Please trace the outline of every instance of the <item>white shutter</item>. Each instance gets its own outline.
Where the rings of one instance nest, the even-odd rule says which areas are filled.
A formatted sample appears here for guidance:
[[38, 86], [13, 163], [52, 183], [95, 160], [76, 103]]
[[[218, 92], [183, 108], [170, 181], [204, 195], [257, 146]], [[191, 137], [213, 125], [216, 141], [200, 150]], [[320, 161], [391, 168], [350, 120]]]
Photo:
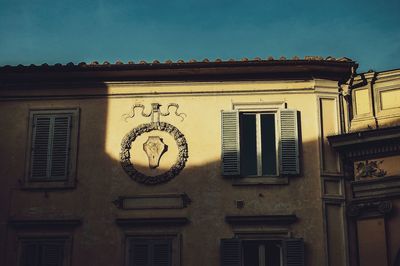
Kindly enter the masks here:
[[280, 165], [281, 175], [295, 175], [299, 174], [299, 152], [298, 133], [297, 114], [297, 110], [287, 109], [281, 109], [279, 113], [280, 117], [280, 139], [279, 143]]
[[222, 169], [222, 174], [227, 176], [232, 175], [240, 175], [240, 154], [239, 131], [239, 115], [238, 111], [221, 111], [222, 135]]

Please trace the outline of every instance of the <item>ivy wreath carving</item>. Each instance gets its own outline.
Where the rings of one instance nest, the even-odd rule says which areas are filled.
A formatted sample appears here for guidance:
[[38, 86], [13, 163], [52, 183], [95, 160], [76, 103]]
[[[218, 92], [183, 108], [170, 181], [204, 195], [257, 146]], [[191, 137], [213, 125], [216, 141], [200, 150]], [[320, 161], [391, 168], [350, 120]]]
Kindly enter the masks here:
[[[179, 174], [185, 166], [188, 156], [188, 147], [187, 142], [183, 134], [174, 126], [165, 122], [154, 122], [150, 123], [142, 124], [131, 130], [122, 140], [120, 157], [121, 165], [124, 170], [131, 178], [137, 182], [148, 185], [153, 185], [167, 182]], [[161, 174], [154, 176], [149, 176], [142, 173], [135, 168], [130, 159], [131, 157], [131, 146], [135, 139], [144, 133], [145, 133], [157, 130], [167, 132], [174, 138], [178, 148], [178, 155], [176, 161], [169, 170]]]

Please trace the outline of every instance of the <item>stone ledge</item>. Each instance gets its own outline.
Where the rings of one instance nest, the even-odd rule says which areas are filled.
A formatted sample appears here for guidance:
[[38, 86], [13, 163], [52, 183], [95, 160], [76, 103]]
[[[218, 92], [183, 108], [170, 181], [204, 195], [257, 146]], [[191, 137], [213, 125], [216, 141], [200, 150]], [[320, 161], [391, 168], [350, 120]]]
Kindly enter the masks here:
[[228, 224], [235, 225], [255, 225], [253, 224], [262, 225], [290, 225], [296, 222], [297, 222], [298, 218], [295, 214], [291, 214], [287, 215], [270, 215], [248, 216], [227, 216], [226, 215], [225, 220]]

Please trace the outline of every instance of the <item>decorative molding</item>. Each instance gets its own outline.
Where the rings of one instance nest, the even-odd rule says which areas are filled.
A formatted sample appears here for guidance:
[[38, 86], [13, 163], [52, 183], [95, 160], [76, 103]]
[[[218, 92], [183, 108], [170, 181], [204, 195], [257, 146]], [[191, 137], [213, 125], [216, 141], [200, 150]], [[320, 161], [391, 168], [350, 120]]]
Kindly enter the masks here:
[[359, 160], [376, 157], [382, 157], [400, 153], [400, 125], [395, 127], [385, 128], [350, 133], [332, 136], [328, 136], [328, 139], [332, 147], [348, 160]]
[[12, 227], [20, 229], [21, 228], [53, 228], [57, 227], [68, 228], [74, 228], [79, 226], [83, 223], [81, 219], [53, 219], [49, 220], [41, 219], [42, 220], [34, 219], [12, 219], [7, 222], [12, 226]]
[[288, 215], [270, 215], [248, 216], [227, 216], [226, 215], [225, 220], [228, 224], [235, 225], [269, 225], [290, 225], [294, 223], [298, 220], [297, 216], [295, 214], [292, 214]]
[[381, 178], [375, 178], [360, 180], [355, 181], [351, 182], [351, 187], [354, 198], [386, 198], [400, 195], [400, 176], [388, 176]]
[[[155, 195], [139, 195], [127, 197], [121, 196], [117, 198], [117, 199], [113, 201], [117, 208], [125, 210], [132, 210], [155, 209], [182, 209], [187, 207], [192, 201], [186, 193], [180, 194]], [[147, 201], [144, 205], [143, 201]]]
[[133, 118], [135, 115], [135, 109], [137, 108], [141, 108], [142, 110], [141, 115], [144, 117], [150, 117], [151, 115], [151, 121], [154, 122], [159, 122], [160, 120], [160, 116], [167, 116], [170, 114], [170, 110], [169, 112], [170, 107], [176, 107], [174, 114], [179, 117], [180, 117], [182, 121], [183, 121], [187, 114], [183, 113], [178, 113], [179, 105], [175, 103], [170, 103], [167, 105], [166, 112], [162, 112], [160, 108], [162, 105], [158, 103], [152, 103], [151, 105], [151, 109], [149, 113], [145, 113], [145, 106], [141, 104], [136, 104], [132, 106], [131, 114], [124, 114], [123, 116], [125, 120], [125, 121], [129, 118]]
[[[134, 180], [140, 183], [148, 185], [153, 185], [162, 183], [166, 182], [170, 180], [180, 173], [180, 172], [185, 166], [188, 156], [188, 147], [187, 142], [183, 134], [174, 126], [168, 123], [164, 122], [151, 122], [153, 123], [142, 124], [137, 127], [133, 129], [123, 138], [121, 146], [122, 147], [120, 155], [121, 165], [126, 173]], [[130, 159], [130, 151], [132, 142], [139, 136], [144, 133], [154, 131], [164, 131], [170, 134], [175, 140], [179, 151], [177, 160], [175, 164], [166, 172], [162, 174], [154, 176], [148, 176], [140, 172], [135, 168]]]
[[119, 226], [124, 227], [133, 227], [154, 226], [182, 226], [190, 222], [188, 218], [184, 217], [161, 217], [157, 218], [117, 218], [115, 223]]
[[347, 207], [347, 215], [351, 217], [360, 218], [372, 217], [381, 216], [389, 214], [392, 210], [392, 202], [388, 200], [385, 200], [381, 201], [372, 201], [368, 202], [350, 203]]

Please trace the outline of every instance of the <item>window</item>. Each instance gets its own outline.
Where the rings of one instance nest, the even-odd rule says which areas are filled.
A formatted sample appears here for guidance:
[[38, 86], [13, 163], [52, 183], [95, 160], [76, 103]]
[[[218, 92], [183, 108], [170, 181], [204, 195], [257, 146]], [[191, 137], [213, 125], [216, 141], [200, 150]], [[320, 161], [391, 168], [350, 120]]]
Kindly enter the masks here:
[[176, 236], [143, 236], [127, 237], [127, 266], [175, 266], [179, 265], [179, 242]]
[[275, 239], [269, 239], [245, 240], [237, 238], [231, 239], [221, 239], [221, 266], [298, 266], [304, 266], [304, 244], [302, 239], [294, 239], [296, 238], [279, 240]]
[[77, 147], [78, 123], [78, 117], [79, 113], [77, 109], [69, 110], [49, 110], [31, 111], [30, 116], [30, 123], [29, 140], [30, 146], [28, 150], [27, 173], [24, 184], [25, 188], [51, 188], [70, 187], [74, 185], [75, 166]]
[[20, 239], [19, 261], [18, 266], [40, 266], [44, 265], [49, 266], [68, 266], [68, 250], [67, 239], [52, 238], [48, 239], [32, 238]]
[[244, 110], [222, 111], [222, 165], [223, 175], [230, 176], [253, 177], [273, 177], [293, 175], [299, 174], [298, 130], [297, 119], [297, 111], [289, 109], [278, 109], [270, 110]]

